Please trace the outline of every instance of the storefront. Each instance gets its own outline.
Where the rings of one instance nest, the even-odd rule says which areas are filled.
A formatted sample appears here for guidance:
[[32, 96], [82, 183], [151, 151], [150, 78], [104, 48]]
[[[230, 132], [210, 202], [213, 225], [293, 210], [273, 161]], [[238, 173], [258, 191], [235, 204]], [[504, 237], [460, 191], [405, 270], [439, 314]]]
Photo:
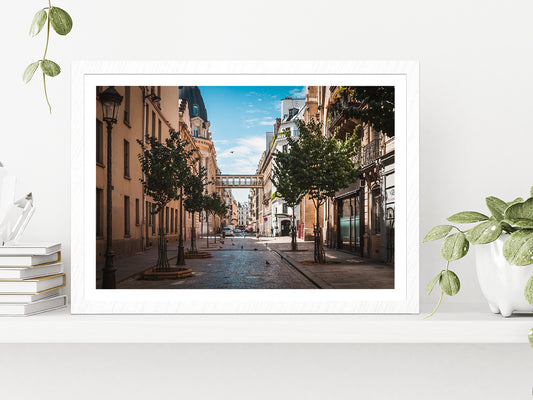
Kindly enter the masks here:
[[358, 190], [358, 191], [348, 196], [337, 199], [337, 247], [343, 249], [361, 254], [363, 254], [363, 247], [364, 221], [362, 205], [363, 203], [363, 190]]

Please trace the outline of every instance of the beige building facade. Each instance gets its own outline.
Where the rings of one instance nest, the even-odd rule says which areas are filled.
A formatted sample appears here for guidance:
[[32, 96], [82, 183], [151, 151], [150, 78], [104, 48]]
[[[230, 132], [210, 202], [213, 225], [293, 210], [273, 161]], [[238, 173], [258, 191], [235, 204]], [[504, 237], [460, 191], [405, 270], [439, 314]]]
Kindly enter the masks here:
[[[117, 256], [130, 255], [157, 246], [157, 235], [162, 224], [169, 243], [178, 242], [180, 205], [178, 201], [171, 201], [159, 215], [152, 214], [153, 200], [144, 194], [142, 183], [143, 174], [138, 156], [141, 152], [141, 146], [136, 140], [144, 141], [147, 134], [163, 142], [169, 135], [169, 129], [179, 131], [183, 139], [187, 141], [196, 154], [200, 154], [200, 150], [186, 129], [181, 128], [179, 92], [179, 87], [151, 86], [114, 87], [123, 97], [118, 120], [112, 130], [112, 207], [113, 235], [112, 242], [113, 250]], [[106, 244], [106, 224], [107, 206], [106, 201], [107, 179], [107, 133], [106, 124], [102, 118], [102, 110], [98, 95], [108, 87], [99, 87], [97, 90], [96, 105], [96, 251], [97, 261], [103, 261]], [[184, 221], [189, 226], [193, 222], [188, 215], [184, 215]], [[185, 239], [188, 232], [184, 231]]]

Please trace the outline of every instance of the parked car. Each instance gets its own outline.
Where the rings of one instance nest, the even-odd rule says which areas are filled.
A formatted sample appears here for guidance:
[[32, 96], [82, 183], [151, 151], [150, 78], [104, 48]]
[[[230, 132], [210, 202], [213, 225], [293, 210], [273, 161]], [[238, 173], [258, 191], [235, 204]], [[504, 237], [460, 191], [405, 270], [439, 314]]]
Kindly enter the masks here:
[[238, 233], [242, 233], [242, 230], [238, 228], [235, 228], [233, 232], [236, 234]]
[[230, 236], [234, 236], [234, 231], [232, 227], [226, 226], [223, 230], [223, 235], [226, 237]]

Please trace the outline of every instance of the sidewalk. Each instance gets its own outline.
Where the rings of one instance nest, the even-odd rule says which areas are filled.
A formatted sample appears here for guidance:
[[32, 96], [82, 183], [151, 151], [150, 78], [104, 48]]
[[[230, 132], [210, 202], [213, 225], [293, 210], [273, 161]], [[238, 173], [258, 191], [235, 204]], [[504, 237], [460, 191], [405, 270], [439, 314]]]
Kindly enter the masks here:
[[298, 252], [290, 252], [290, 241], [278, 241], [268, 244], [269, 248], [275, 251], [294, 267], [320, 287], [326, 289], [394, 289], [394, 266], [358, 256], [353, 253], [324, 247], [327, 265], [313, 264], [313, 255], [314, 243], [298, 241]]
[[[151, 266], [155, 265], [158, 257], [157, 244], [149, 250], [132, 255], [116, 257], [114, 259], [114, 264], [117, 269], [116, 274], [116, 282], [118, 283], [135, 275], [145, 271]], [[167, 247], [167, 252], [170, 263], [174, 265], [177, 253], [178, 244], [169, 244]], [[104, 267], [104, 261], [96, 262], [96, 282], [97, 288], [101, 288], [102, 280], [102, 270]], [[197, 240], [197, 249], [202, 251], [205, 246], [205, 238]], [[190, 249], [190, 239], [184, 242], [185, 253]], [[210, 236], [210, 245], [214, 243], [214, 237]]]

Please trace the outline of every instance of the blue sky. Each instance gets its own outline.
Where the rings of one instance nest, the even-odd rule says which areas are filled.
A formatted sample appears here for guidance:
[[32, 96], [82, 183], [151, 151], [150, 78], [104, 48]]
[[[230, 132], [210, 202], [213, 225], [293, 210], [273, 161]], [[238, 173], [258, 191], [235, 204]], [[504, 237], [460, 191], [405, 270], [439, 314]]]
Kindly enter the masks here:
[[[265, 133], [273, 130], [273, 125], [277, 117], [281, 117], [281, 100], [288, 96], [299, 98], [305, 97], [305, 86], [199, 86], [206, 107], [214, 144], [216, 149], [218, 166], [223, 174], [254, 174], [256, 170], [260, 157], [265, 148]], [[248, 189], [244, 190], [232, 190], [237, 201], [247, 201]]]

